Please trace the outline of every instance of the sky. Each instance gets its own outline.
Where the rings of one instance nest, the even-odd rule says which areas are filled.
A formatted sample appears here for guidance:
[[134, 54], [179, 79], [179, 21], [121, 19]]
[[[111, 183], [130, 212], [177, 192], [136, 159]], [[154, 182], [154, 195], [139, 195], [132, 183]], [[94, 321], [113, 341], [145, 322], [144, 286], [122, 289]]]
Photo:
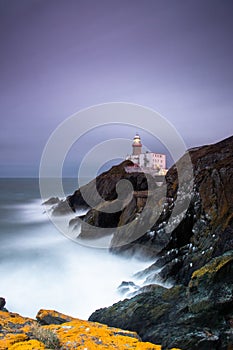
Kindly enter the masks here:
[[[229, 0], [81, 0], [0, 0], [0, 116], [1, 120], [0, 137], [0, 176], [38, 176], [41, 156], [47, 141], [55, 129], [70, 116], [81, 110], [97, 104], [112, 102], [127, 102], [142, 105], [156, 110], [172, 124], [180, 134], [188, 148], [218, 141], [231, 135], [233, 127], [233, 19], [233, 1]], [[114, 136], [117, 130], [110, 127], [106, 132], [96, 131], [91, 138], [98, 143]], [[132, 128], [124, 129], [118, 128], [119, 137], [123, 136], [132, 139], [136, 130]], [[71, 169], [75, 161], [70, 155], [70, 164], [67, 168]], [[80, 145], [80, 155], [87, 147]]]

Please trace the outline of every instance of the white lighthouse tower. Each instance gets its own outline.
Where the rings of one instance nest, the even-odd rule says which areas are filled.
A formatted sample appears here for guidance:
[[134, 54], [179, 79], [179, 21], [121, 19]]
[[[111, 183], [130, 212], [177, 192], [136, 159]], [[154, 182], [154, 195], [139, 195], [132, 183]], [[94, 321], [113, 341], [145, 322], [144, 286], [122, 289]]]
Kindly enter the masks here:
[[127, 156], [126, 159], [131, 160], [134, 164], [134, 166], [130, 166], [126, 167], [126, 171], [129, 172], [139, 171], [140, 168], [142, 172], [149, 173], [152, 175], [165, 175], [167, 171], [166, 166], [166, 155], [164, 154], [156, 153], [147, 151], [142, 153], [142, 144], [140, 136], [136, 133], [136, 134], [133, 140], [132, 147], [132, 154]]
[[138, 134], [136, 134], [133, 140], [133, 144], [132, 145], [133, 151], [132, 155], [135, 155], [136, 156], [142, 153], [142, 145], [140, 137]]

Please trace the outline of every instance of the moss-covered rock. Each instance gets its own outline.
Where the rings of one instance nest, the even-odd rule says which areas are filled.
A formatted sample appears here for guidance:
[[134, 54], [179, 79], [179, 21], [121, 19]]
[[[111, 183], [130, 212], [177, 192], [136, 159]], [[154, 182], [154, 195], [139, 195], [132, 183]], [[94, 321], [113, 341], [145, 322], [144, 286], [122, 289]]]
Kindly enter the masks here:
[[193, 273], [187, 289], [187, 293], [189, 302], [189, 308], [191, 312], [198, 314], [204, 318], [204, 319], [208, 317], [212, 319], [212, 323], [215, 321], [218, 326], [220, 314], [226, 314], [232, 310], [233, 310], [233, 253], [232, 251], [213, 259], [207, 264]]

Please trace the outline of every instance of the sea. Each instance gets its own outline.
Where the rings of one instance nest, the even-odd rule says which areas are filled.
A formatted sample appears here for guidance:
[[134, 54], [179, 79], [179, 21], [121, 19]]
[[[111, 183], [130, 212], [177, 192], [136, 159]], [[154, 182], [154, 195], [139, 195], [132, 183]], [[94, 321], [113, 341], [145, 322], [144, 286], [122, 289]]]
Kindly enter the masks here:
[[[133, 281], [133, 274], [147, 267], [150, 263], [134, 257], [124, 258], [112, 254], [106, 249], [88, 247], [77, 243], [63, 235], [51, 222], [45, 211], [40, 194], [38, 178], [0, 178], [0, 296], [4, 297], [7, 302], [6, 306], [9, 311], [16, 312], [22, 315], [34, 318], [41, 308], [55, 310], [82, 319], [87, 319], [96, 309], [108, 306], [123, 298], [117, 290], [122, 281]], [[73, 194], [76, 185], [73, 179], [63, 179], [65, 194]]]

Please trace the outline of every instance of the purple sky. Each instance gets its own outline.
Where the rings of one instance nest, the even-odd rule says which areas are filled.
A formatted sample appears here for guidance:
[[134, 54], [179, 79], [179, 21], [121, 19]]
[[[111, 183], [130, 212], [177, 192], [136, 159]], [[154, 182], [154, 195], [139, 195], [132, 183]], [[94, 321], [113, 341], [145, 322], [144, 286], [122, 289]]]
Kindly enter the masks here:
[[[19, 0], [0, 0], [0, 115], [1, 119], [0, 138], [1, 146], [0, 150], [1, 176], [38, 176], [38, 168], [42, 151], [49, 136], [58, 125], [69, 116], [81, 109], [99, 103], [115, 101], [125, 101], [144, 105], [153, 108], [164, 116], [176, 127], [188, 147], [214, 142], [232, 134], [233, 120], [233, 2], [229, 0], [103, 0]], [[135, 132], [129, 129], [127, 137], [132, 138]]]

